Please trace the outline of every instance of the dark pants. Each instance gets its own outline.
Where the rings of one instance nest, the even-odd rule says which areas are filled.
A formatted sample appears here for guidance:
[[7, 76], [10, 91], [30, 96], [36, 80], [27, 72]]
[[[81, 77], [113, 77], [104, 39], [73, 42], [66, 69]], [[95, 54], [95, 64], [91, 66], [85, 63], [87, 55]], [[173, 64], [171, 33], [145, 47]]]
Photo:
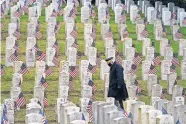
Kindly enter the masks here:
[[121, 108], [124, 109], [122, 100], [115, 100], [115, 104], [116, 106]]

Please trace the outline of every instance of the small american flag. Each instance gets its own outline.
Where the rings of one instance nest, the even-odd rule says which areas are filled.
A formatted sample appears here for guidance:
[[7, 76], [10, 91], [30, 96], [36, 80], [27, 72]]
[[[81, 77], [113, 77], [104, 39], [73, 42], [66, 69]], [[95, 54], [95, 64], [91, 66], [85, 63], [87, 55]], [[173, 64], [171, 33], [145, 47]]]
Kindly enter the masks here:
[[75, 39], [77, 39], [78, 35], [78, 33], [76, 29], [76, 27], [75, 25], [71, 33], [69, 34]]
[[20, 49], [19, 50], [19, 46], [17, 42], [18, 41], [15, 41], [15, 45], [13, 47], [14, 49], [19, 51]]
[[161, 13], [158, 9], [157, 11], [157, 17], [160, 18], [161, 17]]
[[162, 108], [162, 113], [163, 115], [168, 114], [167, 110], [163, 107]]
[[129, 37], [128, 29], [126, 28], [124, 29], [123, 38], [125, 38]]
[[133, 62], [135, 65], [139, 65], [141, 63], [142, 59], [139, 54], [140, 53], [135, 52], [134, 59], [133, 57]]
[[173, 12], [172, 15], [172, 19], [176, 19], [177, 14], [175, 13], [177, 12]]
[[110, 20], [110, 16], [109, 11], [110, 10], [106, 9], [106, 19], [109, 20]]
[[46, 97], [44, 99], [44, 105], [45, 107], [48, 106], [48, 101]]
[[[26, 13], [28, 13], [29, 9], [28, 11], [28, 5], [26, 4], [23, 6], [23, 11]], [[26, 2], [26, 0], [24, 1]]]
[[122, 64], [122, 59], [119, 54], [120, 53], [117, 53], [116, 60], [117, 63]]
[[28, 5], [31, 5], [35, 2], [33, 0], [28, 0]]
[[77, 48], [75, 49], [79, 49], [79, 44], [78, 46], [76, 39], [75, 41], [72, 45], [72, 47]]
[[1, 7], [1, 17], [4, 18], [5, 18], [5, 10], [4, 12], [3, 7]]
[[134, 74], [136, 73], [137, 69], [137, 65], [133, 64], [132, 63], [131, 70], [128, 72], [133, 75]]
[[10, 0], [9, 3], [9, 7], [11, 7], [15, 4], [12, 3], [14, 2]]
[[16, 50], [15, 50], [13, 54], [9, 57], [12, 61], [18, 61], [18, 54]]
[[91, 31], [94, 32], [96, 33], [97, 28], [96, 30], [97, 26], [96, 21], [95, 21], [92, 27], [93, 30]]
[[96, 17], [96, 13], [92, 8], [91, 10], [91, 15], [93, 19]]
[[164, 25], [162, 25], [162, 35], [164, 39], [166, 36], [166, 29]]
[[165, 47], [171, 47], [171, 43], [169, 39], [167, 46]]
[[140, 14], [142, 12], [142, 8], [138, 5], [137, 4], [138, 10], [139, 12], [140, 10]]
[[141, 86], [140, 86], [138, 81], [136, 79], [134, 83], [137, 87], [137, 92], [136, 90], [137, 94], [138, 94], [142, 92], [142, 90]]
[[97, 89], [95, 83], [91, 80], [89, 80], [88, 85], [92, 87], [93, 94], [94, 93], [95, 93]]
[[40, 27], [40, 21], [38, 19], [37, 24], [37, 26], [40, 31], [40, 29], [41, 25]]
[[38, 57], [37, 58], [38, 61], [45, 61], [46, 57], [46, 53], [45, 53], [41, 51], [37, 51], [37, 53], [36, 53]]
[[4, 65], [1, 64], [0, 67], [0, 76], [3, 76], [5, 73]]
[[127, 9], [127, 5], [123, 4], [122, 5], [122, 9], [126, 11]]
[[74, 8], [70, 11], [68, 18], [69, 17], [76, 18], [76, 16]]
[[157, 70], [154, 65], [151, 64], [150, 69], [148, 73], [151, 74], [156, 74], [157, 72]]
[[97, 66], [100, 66], [101, 64], [101, 59], [99, 54], [97, 54], [96, 63]]
[[[131, 111], [128, 115], [128, 118], [132, 118], [132, 114]], [[132, 120], [131, 119], [131, 124], [132, 124]]]
[[120, 19], [120, 23], [125, 23], [126, 19], [126, 17], [124, 11], [124, 9], [121, 13]]
[[7, 115], [7, 108], [6, 104], [4, 104], [3, 113], [3, 114]]
[[117, 53], [119, 51], [118, 48], [118, 44], [116, 40], [114, 40], [113, 44], [113, 48], [114, 46]]
[[159, 57], [157, 53], [154, 53], [154, 57], [153, 61], [155, 66], [160, 65], [161, 61], [160, 56]]
[[57, 22], [54, 29], [55, 31], [55, 33], [57, 33], [59, 29], [60, 25], [60, 24], [57, 20]]
[[21, 92], [16, 100], [16, 104], [18, 108], [19, 106], [19, 108], [25, 105], [26, 104], [26, 100], [22, 92]]
[[179, 62], [177, 54], [175, 54], [174, 52], [173, 57], [172, 61], [171, 61], [173, 65], [178, 66], [180, 65], [180, 62]]
[[1, 124], [9, 124], [7, 116], [7, 114], [6, 112], [5, 114], [3, 110], [3, 114], [1, 121]]
[[45, 90], [44, 95], [44, 101], [43, 102], [45, 107], [49, 105], [47, 98], [47, 95]]
[[92, 28], [92, 33], [89, 35], [94, 39], [96, 39], [96, 32], [94, 28]]
[[89, 63], [87, 71], [91, 73], [96, 73], [96, 65], [94, 66]]
[[51, 17], [57, 17], [58, 14], [54, 8], [51, 15]]
[[107, 35], [108, 38], [113, 38], [113, 36], [111, 28], [109, 26], [109, 29]]
[[173, 63], [170, 67], [170, 72], [175, 73], [176, 71], [176, 67]]
[[46, 76], [48, 76], [52, 74], [53, 72], [53, 71], [46, 63], [45, 68], [45, 72]]
[[38, 27], [36, 27], [36, 31], [35, 36], [38, 40], [39, 39], [42, 37], [42, 34]]
[[13, 35], [18, 39], [20, 39], [20, 30], [19, 32], [18, 28], [14, 31]]
[[47, 124], [45, 123], [45, 119], [44, 110], [43, 112], [41, 108], [39, 114], [41, 114], [42, 118], [42, 124]]
[[20, 70], [17, 72], [24, 75], [30, 72], [28, 70], [26, 64], [22, 63]]
[[74, 20], [75, 19], [78, 11], [76, 7], [72, 8], [74, 9], [74, 14], [76, 14], [72, 16], [74, 16]]
[[39, 48], [37, 44], [38, 43], [36, 43], [33, 48], [36, 52], [41, 50]]
[[52, 47], [55, 48], [55, 49], [58, 53], [60, 48], [58, 42], [57, 41], [57, 39]]
[[175, 34], [176, 38], [179, 39], [183, 38], [183, 36], [179, 28], [178, 30]]
[[136, 93], [136, 98], [138, 101], [140, 94], [139, 92], [138, 94], [138, 88], [137, 86]]
[[128, 114], [124, 108], [123, 110], [123, 114], [125, 118], [128, 118]]
[[75, 78], [78, 74], [78, 68], [75, 66], [70, 66], [69, 69], [70, 67], [69, 74], [72, 78]]
[[142, 92], [142, 88], [138, 85], [137, 90], [138, 93], [141, 93]]
[[25, 5], [28, 6], [28, 1], [26, 0], [24, 2], [24, 7]]
[[14, 16], [18, 18], [20, 18], [22, 16], [22, 12], [19, 7], [14, 13]]
[[165, 93], [162, 89], [162, 93], [160, 97], [162, 99], [166, 98], [165, 97]]
[[92, 105], [92, 101], [90, 100], [87, 107], [87, 111], [89, 114], [89, 121], [92, 122], [93, 120], [93, 116]]
[[56, 52], [55, 54], [52, 61], [56, 67], [57, 65], [58, 67], [59, 62], [58, 57]]
[[79, 6], [79, 2], [80, 1], [76, 0], [71, 1], [73, 2], [75, 7], [78, 7]]
[[43, 86], [46, 90], [48, 88], [48, 84], [45, 78], [45, 77], [42, 76], [40, 82], [41, 86]]
[[82, 120], [85, 120], [85, 117], [83, 113], [82, 114]]
[[64, 12], [63, 9], [59, 9], [58, 11], [58, 15], [61, 16], [62, 16]]
[[184, 25], [186, 25], [186, 17], [184, 17], [182, 23]]
[[146, 28], [146, 25], [144, 29], [141, 33], [141, 37], [142, 36], [146, 38], [148, 37], [148, 32]]
[[64, 12], [63, 9], [62, 10], [60, 3], [58, 6], [58, 14], [59, 16], [63, 15]]
[[137, 14], [136, 15], [135, 20], [141, 19], [141, 13], [140, 15], [141, 11], [138, 10]]

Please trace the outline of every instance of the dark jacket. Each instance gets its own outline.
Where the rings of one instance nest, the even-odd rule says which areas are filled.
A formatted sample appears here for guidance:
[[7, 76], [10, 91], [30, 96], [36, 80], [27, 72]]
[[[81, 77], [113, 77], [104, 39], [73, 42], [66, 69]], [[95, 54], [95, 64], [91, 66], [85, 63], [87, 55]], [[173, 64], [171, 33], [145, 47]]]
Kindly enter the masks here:
[[[124, 82], [123, 71], [124, 70], [122, 66], [119, 64], [115, 62], [114, 62], [110, 69], [109, 82], [108, 98], [109, 97], [113, 97], [117, 100], [126, 100], [128, 98], [128, 94], [127, 90], [126, 85]], [[122, 86], [121, 87], [120, 91], [119, 89], [118, 91], [118, 85]]]

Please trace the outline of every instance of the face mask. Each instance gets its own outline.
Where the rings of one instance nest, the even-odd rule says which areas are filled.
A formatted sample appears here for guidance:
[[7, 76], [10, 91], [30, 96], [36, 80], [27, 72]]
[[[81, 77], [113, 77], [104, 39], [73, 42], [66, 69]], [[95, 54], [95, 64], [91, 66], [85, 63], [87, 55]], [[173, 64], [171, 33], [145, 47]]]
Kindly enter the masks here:
[[108, 63], [108, 66], [111, 67], [113, 65], [110, 63]]

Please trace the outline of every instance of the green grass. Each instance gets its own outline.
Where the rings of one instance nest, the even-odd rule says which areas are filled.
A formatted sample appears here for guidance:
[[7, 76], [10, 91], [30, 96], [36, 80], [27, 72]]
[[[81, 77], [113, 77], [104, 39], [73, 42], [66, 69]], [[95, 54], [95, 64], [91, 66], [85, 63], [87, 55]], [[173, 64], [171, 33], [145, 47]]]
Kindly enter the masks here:
[[[47, 95], [49, 103], [49, 106], [45, 108], [46, 115], [48, 120], [50, 124], [56, 124], [56, 116], [55, 109], [56, 99], [58, 95], [58, 67], [53, 67], [54, 72], [51, 76], [47, 77], [47, 82], [49, 83], [49, 87], [47, 90]], [[29, 68], [29, 74], [25, 75], [23, 80], [22, 89], [23, 93], [26, 98], [28, 104], [30, 99], [33, 97], [33, 91], [35, 79], [35, 68]], [[19, 59], [25, 62], [25, 54], [26, 47], [27, 31], [28, 15], [21, 16], [21, 37], [18, 43], [20, 47]], [[3, 103], [3, 100], [10, 97], [10, 89], [12, 85], [12, 77], [13, 71], [12, 67], [5, 67], [6, 74], [2, 78], [2, 92], [1, 90], [2, 96], [1, 103]], [[66, 60], [65, 51], [66, 44], [65, 37], [65, 24], [63, 21], [63, 17], [58, 17], [57, 20], [61, 22], [59, 32], [56, 37], [59, 43], [60, 47], [60, 53], [59, 55], [60, 61]], [[47, 24], [45, 21], [45, 13], [43, 8], [42, 13], [39, 19], [41, 24], [41, 31], [43, 35], [42, 39], [37, 41], [38, 46], [42, 51], [46, 51], [46, 43], [47, 45], [46, 34]], [[10, 23], [10, 15], [8, 15], [2, 22], [4, 26], [2, 29], [2, 39], [1, 43], [2, 65], [5, 61], [5, 51], [6, 37], [8, 37], [8, 23]], [[100, 80], [100, 71], [98, 67], [96, 74], [93, 75], [93, 79], [97, 87], [97, 91], [95, 95], [97, 100], [104, 100], [103, 92], [104, 88], [104, 81]], [[80, 89], [81, 83], [78, 76], [74, 81], [74, 90], [70, 91], [70, 99], [76, 104], [80, 104], [81, 88]], [[143, 90], [138, 100], [144, 101], [146, 104], [150, 104], [150, 98], [147, 94], [147, 81], [143, 81], [141, 77], [141, 65], [137, 73], [137, 78], [142, 86]], [[130, 35], [128, 36], [133, 39], [133, 42], [136, 46], [137, 51], [141, 53], [142, 51], [142, 42], [137, 40], [135, 30], [135, 25], [132, 25], [129, 20], [129, 16], [127, 13], [127, 24]], [[84, 52], [84, 38], [83, 34], [84, 26], [80, 21], [80, 6], [78, 9], [78, 16], [76, 19], [79, 34], [78, 38], [79, 50], [80, 52]], [[120, 41], [118, 33], [118, 25], [114, 23], [114, 14], [112, 10], [110, 10], [111, 19], [110, 21], [110, 25], [114, 35], [114, 39], [117, 41], [118, 45], [119, 52], [122, 53], [123, 49], [123, 42]], [[97, 33], [96, 46], [98, 53], [104, 53], [104, 42], [101, 38], [100, 31], [101, 24], [97, 24]], [[25, 120], [25, 116], [26, 110], [24, 106], [20, 111], [16, 111], [15, 116], [15, 124], [23, 124]], [[153, 30], [153, 25], [147, 25], [147, 29], [150, 35], [151, 41], [155, 41], [156, 51], [160, 51], [160, 42], [154, 39]], [[178, 53], [179, 46], [177, 41], [173, 41], [172, 37], [170, 34], [170, 27], [166, 27], [167, 31], [169, 32], [167, 37], [171, 42], [172, 47], [174, 52]], [[178, 84], [185, 88], [186, 88], [186, 82], [178, 79]], [[161, 86], [162, 85], [164, 89], [167, 88], [167, 81], [160, 81]], [[183, 28], [181, 28], [181, 32], [184, 34], [184, 38], [186, 38], [186, 30]], [[177, 67], [177, 73], [180, 77], [180, 67]], [[159, 72], [158, 73], [158, 77], [160, 78], [160, 67], [158, 67]], [[87, 59], [87, 56], [82, 56], [81, 59]], [[104, 59], [105, 58], [104, 54], [101, 54], [101, 58]], [[166, 98], [170, 99], [171, 96], [167, 94]], [[77, 63], [81, 62], [78, 58]], [[182, 60], [182, 57], [179, 57], [179, 60]], [[97, 21], [97, 16], [96, 19]]]

